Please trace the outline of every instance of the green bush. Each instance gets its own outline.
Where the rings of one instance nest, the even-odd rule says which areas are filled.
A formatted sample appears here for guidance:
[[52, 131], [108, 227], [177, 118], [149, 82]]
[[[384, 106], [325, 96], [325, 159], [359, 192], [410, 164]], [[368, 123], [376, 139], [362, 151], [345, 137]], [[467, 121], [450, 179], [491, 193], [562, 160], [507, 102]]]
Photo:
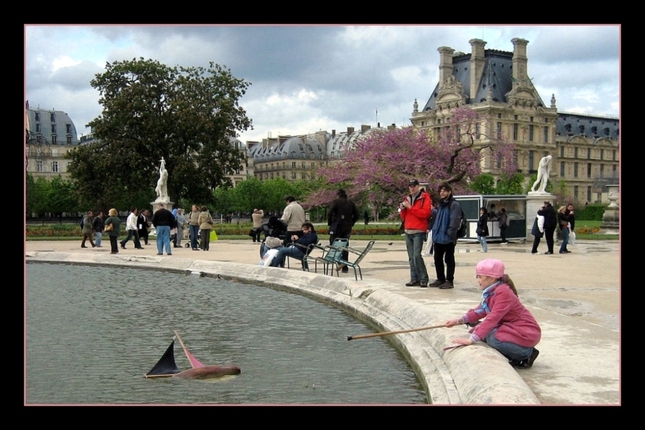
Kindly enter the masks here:
[[603, 215], [607, 205], [590, 204], [580, 208], [574, 207], [576, 223], [579, 220], [598, 221], [602, 221]]

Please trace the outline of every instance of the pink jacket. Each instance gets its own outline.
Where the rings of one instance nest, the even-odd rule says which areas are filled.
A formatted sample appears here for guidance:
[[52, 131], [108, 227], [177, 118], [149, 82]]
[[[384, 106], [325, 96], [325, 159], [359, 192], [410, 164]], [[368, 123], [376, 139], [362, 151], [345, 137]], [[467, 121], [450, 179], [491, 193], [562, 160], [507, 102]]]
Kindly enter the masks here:
[[483, 321], [472, 330], [472, 336], [475, 341], [483, 339], [494, 329], [498, 328], [495, 335], [496, 339], [502, 342], [511, 342], [524, 347], [534, 347], [541, 340], [541, 330], [537, 322], [530, 312], [520, 301], [507, 284], [502, 283], [493, 289], [487, 300], [487, 304], [490, 312], [486, 311], [481, 304], [476, 308], [469, 310], [464, 316], [464, 322], [473, 322], [485, 317]]

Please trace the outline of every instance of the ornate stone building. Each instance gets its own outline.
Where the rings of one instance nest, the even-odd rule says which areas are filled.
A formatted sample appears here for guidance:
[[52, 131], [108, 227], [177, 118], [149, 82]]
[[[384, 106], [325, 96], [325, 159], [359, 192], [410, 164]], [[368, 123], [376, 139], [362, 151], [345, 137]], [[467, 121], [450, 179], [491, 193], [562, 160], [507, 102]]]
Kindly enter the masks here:
[[[555, 183], [565, 181], [568, 195], [579, 203], [606, 202], [606, 184], [618, 182], [619, 149], [619, 119], [597, 117], [578, 114], [558, 113], [555, 96], [551, 97], [549, 105], [545, 104], [532, 83], [528, 73], [527, 40], [515, 37], [512, 41], [514, 47], [513, 52], [485, 49], [486, 42], [479, 39], [470, 39], [471, 53], [456, 52], [450, 47], [439, 47], [439, 82], [421, 110], [415, 99], [411, 120], [414, 127], [427, 130], [438, 139], [440, 129], [455, 109], [461, 106], [468, 106], [486, 119], [481, 125], [477, 146], [491, 144], [487, 136], [500, 137], [516, 146], [518, 170], [527, 176], [536, 172], [539, 161], [544, 155], [551, 154], [554, 160], [549, 178]], [[491, 156], [485, 154], [482, 167], [483, 171], [495, 175], [499, 173]]]
[[43, 177], [49, 180], [60, 174], [65, 179], [70, 178], [67, 169], [69, 160], [65, 159], [66, 152], [79, 145], [76, 129], [68, 114], [62, 111], [30, 108], [28, 100], [25, 105], [26, 149], [26, 171], [36, 178]]

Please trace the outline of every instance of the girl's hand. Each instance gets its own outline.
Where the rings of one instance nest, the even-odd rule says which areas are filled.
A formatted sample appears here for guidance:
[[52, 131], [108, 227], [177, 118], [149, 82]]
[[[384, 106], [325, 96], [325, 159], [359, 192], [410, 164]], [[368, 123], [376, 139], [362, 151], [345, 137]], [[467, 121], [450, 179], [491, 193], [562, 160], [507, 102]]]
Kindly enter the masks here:
[[456, 325], [460, 324], [460, 318], [456, 319], [454, 319], [446, 321], [445, 325], [449, 328]]
[[474, 343], [471, 338], [461, 339], [463, 338], [457, 338], [459, 339], [454, 339], [452, 342], [456, 344], [463, 345], [468, 346], [466, 345], [471, 345]]

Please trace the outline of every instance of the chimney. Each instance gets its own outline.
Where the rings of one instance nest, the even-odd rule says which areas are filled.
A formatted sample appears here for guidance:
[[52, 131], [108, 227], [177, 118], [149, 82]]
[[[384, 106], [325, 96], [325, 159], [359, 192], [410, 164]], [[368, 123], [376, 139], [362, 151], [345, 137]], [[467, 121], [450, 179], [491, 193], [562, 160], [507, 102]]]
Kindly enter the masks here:
[[347, 134], [348, 136], [354, 133], [354, 127], [347, 127]]
[[444, 81], [453, 75], [453, 69], [452, 54], [454, 53], [454, 49], [447, 47], [443, 46], [438, 48], [440, 55], [440, 63], [439, 68], [440, 72], [439, 81], [439, 88], [442, 89]]
[[361, 133], [364, 133], [372, 127], [369, 125], [361, 125]]
[[472, 39], [468, 42], [471, 44], [472, 50], [470, 64], [470, 98], [473, 99], [476, 95], [483, 72], [485, 60], [485, 53], [484, 49], [486, 42], [480, 39]]
[[518, 38], [514, 38], [510, 41], [514, 44], [512, 67], [513, 87], [515, 87], [522, 81], [528, 80], [527, 64], [528, 60], [526, 55], [528, 40]]
[[335, 137], [336, 134], [336, 130], [334, 129], [332, 129], [332, 134], [331, 132], [333, 138], [334, 137]]

